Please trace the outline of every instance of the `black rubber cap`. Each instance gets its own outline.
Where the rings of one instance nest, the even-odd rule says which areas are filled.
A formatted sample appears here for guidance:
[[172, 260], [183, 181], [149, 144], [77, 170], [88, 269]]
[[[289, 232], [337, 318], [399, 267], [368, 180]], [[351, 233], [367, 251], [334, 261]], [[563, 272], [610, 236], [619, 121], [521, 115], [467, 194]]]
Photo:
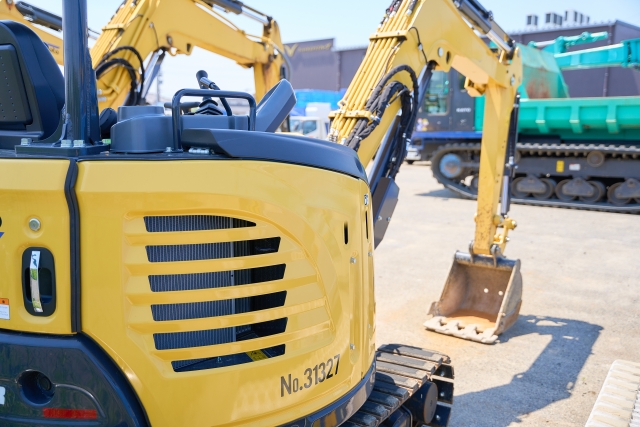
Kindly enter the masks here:
[[99, 117], [99, 121], [100, 133], [102, 139], [110, 139], [111, 127], [117, 123], [117, 114], [115, 110], [111, 108], [107, 108], [101, 112]]

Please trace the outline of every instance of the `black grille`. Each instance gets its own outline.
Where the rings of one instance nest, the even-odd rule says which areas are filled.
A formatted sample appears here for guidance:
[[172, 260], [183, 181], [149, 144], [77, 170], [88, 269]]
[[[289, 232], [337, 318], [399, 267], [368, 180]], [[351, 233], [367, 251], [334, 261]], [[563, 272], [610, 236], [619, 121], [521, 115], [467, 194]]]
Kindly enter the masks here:
[[[231, 355], [227, 355], [218, 357], [176, 361], [171, 362], [175, 372], [184, 372], [208, 369], [212, 369], [248, 363], [255, 361], [248, 353], [239, 353]], [[269, 358], [281, 356], [285, 353], [285, 344], [267, 348], [259, 350]]]
[[235, 285], [258, 283], [275, 280], [281, 280], [284, 276], [286, 264], [279, 264], [279, 265], [232, 271], [205, 273], [179, 274], [169, 275], [153, 275], [149, 276], [150, 285], [153, 292], [185, 291], [225, 287]]
[[[162, 245], [146, 246], [146, 249], [149, 262], [174, 262], [204, 260], [219, 259], [243, 256], [264, 254], [277, 252], [280, 244], [280, 237], [252, 240], [237, 242], [173, 245]], [[251, 254], [245, 251], [234, 251], [235, 248], [245, 243], [254, 249]]]
[[167, 232], [196, 231], [211, 230], [235, 228], [254, 227], [255, 223], [234, 218], [209, 215], [182, 215], [180, 216], [150, 216], [144, 217], [144, 220], [147, 232]]
[[163, 321], [180, 320], [213, 317], [250, 312], [269, 309], [283, 306], [286, 299], [286, 291], [281, 291], [276, 293], [261, 295], [252, 297], [226, 300], [211, 301], [188, 303], [151, 305], [151, 308], [154, 321]]
[[[208, 330], [170, 333], [158, 333], [154, 334], [154, 339], [156, 350], [162, 350], [188, 348], [198, 347], [228, 343], [236, 341], [234, 334], [234, 328], [221, 328]], [[278, 319], [249, 325], [252, 331], [255, 331], [255, 335], [248, 339], [251, 339], [269, 336], [282, 333], [286, 330], [287, 318]]]
[[235, 335], [234, 328], [224, 328], [208, 330], [173, 333], [160, 333], [154, 334], [154, 340], [156, 349], [161, 350], [187, 348], [229, 343], [235, 341]]

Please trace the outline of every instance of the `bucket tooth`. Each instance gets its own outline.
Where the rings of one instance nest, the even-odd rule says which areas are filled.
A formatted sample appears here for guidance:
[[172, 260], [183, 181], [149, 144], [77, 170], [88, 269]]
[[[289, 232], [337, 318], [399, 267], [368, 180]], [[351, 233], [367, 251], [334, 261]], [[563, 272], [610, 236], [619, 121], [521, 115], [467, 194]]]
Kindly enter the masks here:
[[439, 300], [431, 305], [429, 312], [430, 317], [424, 325], [428, 330], [486, 344], [492, 344], [497, 340], [498, 336], [514, 324], [518, 317], [522, 301], [522, 279], [520, 271], [520, 261], [499, 257], [495, 258], [482, 255], [472, 255], [457, 251], [454, 257], [453, 264]]

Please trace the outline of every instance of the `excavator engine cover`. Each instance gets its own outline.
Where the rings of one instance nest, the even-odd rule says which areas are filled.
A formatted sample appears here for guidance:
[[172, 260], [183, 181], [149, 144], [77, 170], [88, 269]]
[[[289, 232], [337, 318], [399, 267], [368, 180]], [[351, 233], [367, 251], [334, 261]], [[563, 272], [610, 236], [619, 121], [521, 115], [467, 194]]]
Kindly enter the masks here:
[[513, 325], [518, 317], [522, 301], [522, 277], [520, 271], [520, 261], [499, 257], [495, 258], [482, 255], [472, 255], [457, 251], [454, 257], [454, 261], [439, 301], [433, 303], [429, 311], [430, 319], [424, 324], [428, 330], [478, 342], [489, 344], [494, 343], [500, 334]]

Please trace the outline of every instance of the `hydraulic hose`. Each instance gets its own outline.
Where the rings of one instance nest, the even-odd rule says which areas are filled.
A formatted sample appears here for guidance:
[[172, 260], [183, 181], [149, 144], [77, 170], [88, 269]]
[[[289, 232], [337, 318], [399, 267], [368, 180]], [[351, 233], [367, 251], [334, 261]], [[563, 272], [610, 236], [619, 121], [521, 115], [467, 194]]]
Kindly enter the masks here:
[[[105, 54], [95, 69], [97, 79], [100, 79], [102, 75], [114, 68], [118, 67], [122, 67], [126, 69], [131, 79], [131, 86], [129, 96], [126, 105], [139, 105], [142, 101], [142, 94], [144, 90], [145, 76], [145, 70], [143, 60], [138, 51], [133, 46], [121, 46]], [[122, 51], [130, 51], [135, 55], [140, 65], [140, 83], [138, 88], [137, 70], [131, 63], [123, 58], [110, 58], [114, 55]]]
[[[401, 113], [400, 124], [396, 133], [392, 138], [391, 145], [392, 154], [389, 163], [385, 167], [383, 176], [395, 177], [406, 154], [406, 140], [410, 137], [416, 121], [419, 107], [419, 86], [416, 73], [412, 68], [406, 65], [399, 65], [388, 72], [378, 83], [374, 89], [365, 106], [366, 110], [372, 113], [375, 118], [371, 120], [364, 118], [359, 120], [347, 140], [346, 145], [358, 152], [361, 141], [371, 134], [377, 127], [387, 107], [399, 97], [401, 105]], [[412, 83], [412, 89], [392, 78], [402, 72], [407, 72], [410, 76]]]

